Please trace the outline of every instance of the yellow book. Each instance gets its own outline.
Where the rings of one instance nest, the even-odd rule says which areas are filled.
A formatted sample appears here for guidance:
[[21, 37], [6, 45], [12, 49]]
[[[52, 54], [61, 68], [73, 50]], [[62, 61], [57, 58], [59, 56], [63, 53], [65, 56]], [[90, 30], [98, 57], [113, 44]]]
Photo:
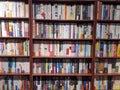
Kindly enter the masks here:
[[100, 44], [99, 42], [96, 42], [96, 56], [99, 56]]
[[119, 42], [117, 49], [117, 57], [120, 57], [120, 44]]
[[9, 7], [8, 12], [8, 17], [12, 17], [12, 7], [13, 3], [12, 2], [8, 2], [8, 9]]
[[13, 36], [13, 31], [12, 26], [12, 22], [10, 22], [8, 23], [9, 27], [9, 36]]
[[24, 50], [23, 48], [24, 52], [25, 57], [27, 55], [27, 51], [26, 47], [27, 49], [26, 41], [23, 42], [23, 46]]

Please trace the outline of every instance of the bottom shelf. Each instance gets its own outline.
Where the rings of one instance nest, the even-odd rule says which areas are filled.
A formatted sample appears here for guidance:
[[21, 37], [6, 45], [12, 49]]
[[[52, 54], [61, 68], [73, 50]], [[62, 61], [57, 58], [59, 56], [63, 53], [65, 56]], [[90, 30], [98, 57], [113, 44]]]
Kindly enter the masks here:
[[95, 76], [94, 81], [94, 87], [95, 89], [93, 90], [120, 90], [120, 76]]
[[46, 77], [48, 78], [44, 77], [36, 77], [32, 78], [34, 79], [34, 90], [91, 90], [91, 81], [90, 77], [59, 77], [55, 76], [57, 77]]
[[0, 76], [0, 90], [30, 90], [29, 86], [30, 88], [29, 84], [30, 86], [29, 77], [25, 76], [24, 76]]

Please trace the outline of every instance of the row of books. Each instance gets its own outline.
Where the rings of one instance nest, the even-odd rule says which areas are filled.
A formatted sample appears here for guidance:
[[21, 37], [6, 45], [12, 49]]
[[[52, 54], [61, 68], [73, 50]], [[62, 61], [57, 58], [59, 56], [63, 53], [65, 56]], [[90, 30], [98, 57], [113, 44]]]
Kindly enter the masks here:
[[96, 44], [96, 48], [95, 53], [97, 57], [120, 57], [120, 42], [112, 42], [108, 41], [108, 42], [101, 41], [97, 41]]
[[108, 59], [110, 60], [106, 59], [102, 60], [104, 59], [100, 60], [102, 59], [98, 60], [96, 60], [95, 65], [95, 72], [98, 73], [120, 73], [120, 59]]
[[28, 3], [23, 2], [21, 1], [22, 2], [18, 1], [14, 2], [15, 1], [0, 1], [0, 17], [28, 17], [29, 15], [29, 8]]
[[44, 77], [35, 77], [34, 80], [34, 90], [91, 90], [91, 83], [89, 78], [81, 77], [75, 77], [77, 78], [73, 77], [48, 77], [47, 79]]
[[108, 20], [120, 20], [120, 5], [118, 4], [113, 4], [115, 5], [111, 4], [107, 4], [101, 3], [99, 0], [98, 4], [97, 15], [97, 19]]
[[97, 23], [96, 37], [96, 38], [100, 39], [98, 38], [103, 39], [120, 39], [120, 32], [119, 27], [120, 29], [120, 24], [116, 23], [111, 23], [113, 24], [108, 23], [110, 24], [102, 23]]
[[66, 23], [37, 23], [35, 24], [34, 22], [35, 26], [33, 29], [33, 37], [38, 38], [56, 38], [54, 39], [59, 38], [63, 38], [78, 39], [91, 39], [92, 37], [92, 26], [89, 24], [75, 25], [77, 24], [71, 23], [73, 24], [69, 23], [68, 24]]
[[49, 74], [47, 73], [51, 74], [55, 74], [70, 73], [68, 74], [75, 73], [90, 73], [91, 71], [91, 64], [90, 62], [86, 62], [86, 60], [84, 59], [79, 59], [75, 60], [69, 59], [55, 59], [57, 60], [49, 59], [45, 59], [39, 60], [41, 59], [35, 59], [34, 61], [33, 68], [34, 66], [33, 71], [35, 73], [44, 73]]
[[66, 42], [68, 41], [64, 42], [66, 41], [62, 42], [56, 41], [51, 41], [47, 42], [43, 41], [39, 42], [40, 41], [35, 41], [34, 44], [33, 48], [34, 48], [33, 52], [34, 56], [79, 56], [83, 57], [82, 56], [86, 57], [90, 57], [91, 55], [91, 43], [89, 42], [78, 42], [80, 41], [76, 42], [78, 41], [74, 42]]
[[28, 58], [0, 58], [0, 73], [27, 73], [25, 72], [29, 73], [30, 71], [30, 67]]
[[6, 39], [1, 39], [0, 42], [0, 55], [11, 55], [12, 56], [17, 55], [21, 55], [28, 56], [29, 54], [29, 40], [15, 40], [11, 39], [5, 40]]
[[0, 36], [3, 37], [28, 37], [28, 22], [22, 21], [0, 21]]
[[118, 76], [114, 76], [116, 77], [96, 77], [94, 83], [94, 90], [120, 90], [120, 77]]
[[70, 4], [58, 4], [56, 3], [52, 4], [48, 4], [42, 3], [40, 4], [33, 4], [33, 17], [39, 19], [51, 19], [66, 20], [80, 20], [84, 19], [91, 20], [93, 19], [93, 4], [89, 4], [85, 5], [86, 4], [81, 5], [77, 5], [73, 4], [69, 5]]
[[30, 90], [30, 85], [29, 78], [25, 76], [0, 76], [0, 90]]

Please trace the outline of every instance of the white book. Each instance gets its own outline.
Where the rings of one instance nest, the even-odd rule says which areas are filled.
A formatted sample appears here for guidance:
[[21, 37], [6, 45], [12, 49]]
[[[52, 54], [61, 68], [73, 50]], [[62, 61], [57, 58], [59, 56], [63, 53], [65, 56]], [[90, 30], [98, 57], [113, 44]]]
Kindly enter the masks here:
[[41, 90], [42, 85], [40, 84], [41, 85], [37, 85], [37, 90]]
[[82, 61], [83, 60], [79, 59], [79, 73], [82, 73]]
[[8, 58], [4, 58], [1, 60], [5, 61], [3, 62], [2, 63], [3, 68], [2, 66], [3, 73], [4, 72], [8, 73], [8, 68], [9, 70], [8, 64], [9, 60], [8, 62]]
[[0, 1], [0, 17], [4, 17], [5, 8], [3, 7], [5, 6], [3, 1]]
[[[120, 30], [118, 30], [118, 39], [120, 39]], [[120, 25], [117, 26], [120, 28]]]
[[17, 17], [20, 17], [20, 3], [18, 2], [16, 2], [17, 6]]
[[16, 17], [16, 2], [12, 2], [12, 17]]
[[44, 43], [42, 41], [40, 45], [40, 50], [41, 56], [44, 56]]
[[71, 5], [66, 5], [67, 9], [66, 8], [67, 13], [66, 16], [66, 20], [70, 20], [70, 16], [72, 11], [71, 10]]
[[103, 53], [103, 57], [106, 57], [107, 55], [107, 50], [106, 46], [107, 46], [105, 42], [104, 44], [103, 51], [104, 49]]
[[81, 11], [80, 20], [84, 19], [83, 18], [83, 5], [81, 5]]
[[75, 29], [75, 39], [77, 39], [78, 33], [79, 32], [77, 26], [78, 25], [74, 25]]
[[93, 4], [91, 4], [91, 19], [89, 20], [93, 20]]
[[44, 12], [44, 7], [45, 7], [43, 3], [41, 3], [39, 9], [40, 7], [40, 19], [44, 19], [45, 11]]
[[25, 29], [24, 26], [25, 28], [24, 24], [25, 26], [24, 21], [19, 22], [21, 23], [21, 25], [22, 37], [26, 36], [25, 35], [25, 31], [23, 30]]
[[52, 8], [51, 4], [47, 4], [47, 12], [46, 10], [47, 14], [47, 18], [45, 19], [51, 19], [52, 15], [51, 9], [52, 11], [51, 7]]
[[119, 37], [119, 30], [120, 32], [119, 27], [120, 24], [116, 24], [116, 39], [120, 38]]
[[[24, 17], [25, 15], [25, 9], [24, 6], [25, 8], [25, 3], [24, 2], [20, 2], [20, 17]], [[27, 12], [27, 11], [26, 10], [26, 12]]]
[[6, 29], [5, 22], [3, 21], [1, 21], [2, 29], [2, 35], [3, 37], [7, 37], [8, 35], [8, 33]]
[[61, 20], [62, 18], [62, 14], [61, 16], [62, 10], [61, 12], [62, 8], [61, 4], [59, 4], [58, 7], [58, 20]]
[[25, 17], [29, 17], [29, 5], [27, 4], [25, 4]]

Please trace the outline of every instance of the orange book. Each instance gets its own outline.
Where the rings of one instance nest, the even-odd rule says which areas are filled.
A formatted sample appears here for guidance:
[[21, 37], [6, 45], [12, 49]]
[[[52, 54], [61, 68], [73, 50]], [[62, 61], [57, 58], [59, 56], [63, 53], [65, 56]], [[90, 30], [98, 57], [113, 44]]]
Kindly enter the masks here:
[[67, 12], [67, 5], [64, 5], [64, 20], [66, 20]]
[[82, 84], [82, 90], [84, 90], [84, 86]]
[[97, 13], [97, 20], [100, 20], [100, 1], [98, 1]]

